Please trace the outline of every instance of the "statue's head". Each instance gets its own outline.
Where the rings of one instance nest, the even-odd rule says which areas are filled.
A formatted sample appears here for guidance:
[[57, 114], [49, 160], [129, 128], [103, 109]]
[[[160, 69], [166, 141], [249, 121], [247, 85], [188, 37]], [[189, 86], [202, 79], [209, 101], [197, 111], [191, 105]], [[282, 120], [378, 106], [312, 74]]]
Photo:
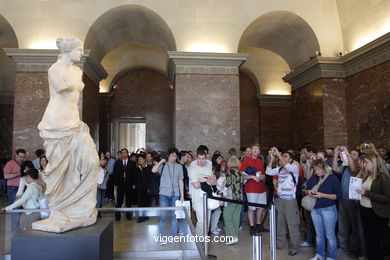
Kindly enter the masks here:
[[64, 55], [70, 55], [70, 59], [73, 61], [79, 61], [83, 53], [83, 44], [81, 40], [75, 37], [67, 37], [63, 38], [59, 38], [56, 40], [56, 44], [61, 54], [60, 53], [60, 58]]

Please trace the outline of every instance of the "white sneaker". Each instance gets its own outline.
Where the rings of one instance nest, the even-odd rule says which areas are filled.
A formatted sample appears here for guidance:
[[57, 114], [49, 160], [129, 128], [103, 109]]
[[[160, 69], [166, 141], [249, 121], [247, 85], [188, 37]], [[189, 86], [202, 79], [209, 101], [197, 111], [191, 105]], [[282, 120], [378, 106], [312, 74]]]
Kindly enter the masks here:
[[313, 247], [313, 244], [311, 244], [306, 241], [303, 242], [298, 246], [303, 247]]
[[220, 231], [219, 233], [218, 229], [214, 230], [210, 232], [215, 235], [219, 235]]
[[324, 260], [324, 257], [320, 255], [317, 254], [312, 258], [309, 260]]
[[221, 232], [222, 229], [220, 228], [215, 229], [219, 232]]
[[233, 237], [233, 240], [230, 241], [225, 243], [225, 245], [232, 245], [238, 243], [239, 241], [238, 237]]

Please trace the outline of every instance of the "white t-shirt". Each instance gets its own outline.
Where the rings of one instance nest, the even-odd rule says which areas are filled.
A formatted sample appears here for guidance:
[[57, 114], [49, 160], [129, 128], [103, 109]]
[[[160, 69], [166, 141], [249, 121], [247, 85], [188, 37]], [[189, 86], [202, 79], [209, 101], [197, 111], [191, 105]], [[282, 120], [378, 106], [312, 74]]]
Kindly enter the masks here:
[[193, 165], [195, 166], [191, 166], [188, 170], [189, 178], [190, 183], [189, 188], [192, 200], [195, 208], [195, 204], [198, 205], [202, 205], [202, 200], [201, 195], [202, 193], [201, 188], [194, 188], [192, 184], [192, 183], [197, 182], [199, 182], [199, 178], [208, 177], [208, 176], [212, 176], [212, 172], [211, 169], [206, 166], [200, 167], [202, 166]]

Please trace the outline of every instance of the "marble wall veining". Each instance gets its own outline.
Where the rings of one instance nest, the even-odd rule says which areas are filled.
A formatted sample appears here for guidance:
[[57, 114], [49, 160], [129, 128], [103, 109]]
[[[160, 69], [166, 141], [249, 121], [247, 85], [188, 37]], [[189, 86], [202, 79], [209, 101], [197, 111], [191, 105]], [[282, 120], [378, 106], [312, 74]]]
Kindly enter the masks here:
[[175, 128], [174, 141], [177, 148], [195, 151], [197, 147], [201, 144], [207, 145], [210, 150], [220, 150], [225, 153], [232, 147], [238, 149], [240, 146], [240, 128], [239, 75], [217, 75], [195, 74], [176, 74], [175, 83]]
[[347, 145], [346, 105], [345, 98], [345, 79], [322, 79], [323, 97], [323, 109], [324, 131], [324, 148], [331, 147], [335, 147], [339, 145]]
[[170, 87], [170, 83], [164, 74], [154, 70], [144, 68], [130, 71], [120, 76], [114, 83], [118, 86], [113, 91], [113, 95], [110, 102], [110, 116], [111, 120], [117, 120], [123, 118], [145, 118], [147, 127], [146, 132], [146, 149], [161, 151], [166, 151], [173, 143], [172, 123], [174, 102], [173, 98], [174, 92]]
[[355, 146], [365, 142], [372, 142], [378, 146], [384, 146], [390, 149], [390, 61], [351, 76], [346, 81], [347, 124], [348, 128], [348, 140], [349, 146]]

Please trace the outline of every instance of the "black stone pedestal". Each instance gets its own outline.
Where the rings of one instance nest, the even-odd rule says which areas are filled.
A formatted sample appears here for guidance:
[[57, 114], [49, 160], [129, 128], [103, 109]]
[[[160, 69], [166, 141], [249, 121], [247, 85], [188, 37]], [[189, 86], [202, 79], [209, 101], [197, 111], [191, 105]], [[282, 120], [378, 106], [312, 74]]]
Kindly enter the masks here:
[[97, 224], [87, 227], [79, 228], [74, 230], [59, 234], [32, 230], [20, 231], [13, 236], [11, 244], [11, 254], [12, 260], [41, 260], [45, 259], [64, 260], [93, 260], [97, 259], [102, 260], [113, 259], [113, 220], [109, 218], [98, 219]]

